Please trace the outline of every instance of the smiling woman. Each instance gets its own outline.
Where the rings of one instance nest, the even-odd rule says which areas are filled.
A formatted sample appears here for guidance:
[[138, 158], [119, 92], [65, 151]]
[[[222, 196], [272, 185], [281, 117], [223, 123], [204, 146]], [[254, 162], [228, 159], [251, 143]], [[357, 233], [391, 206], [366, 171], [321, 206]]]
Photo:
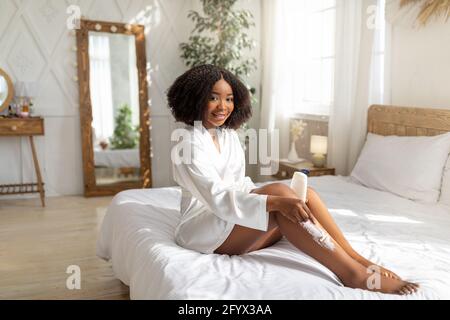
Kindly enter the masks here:
[[[300, 198], [293, 189], [281, 183], [273, 183], [257, 188], [250, 178], [245, 176], [245, 156], [237, 134], [235, 130], [251, 116], [250, 94], [240, 80], [228, 71], [212, 65], [202, 65], [189, 70], [178, 78], [168, 91], [168, 102], [175, 119], [186, 124], [182, 143], [175, 145], [172, 151], [173, 178], [180, 187], [182, 194], [180, 204], [181, 219], [175, 230], [175, 242], [182, 247], [206, 254], [242, 255], [272, 246], [284, 237], [299, 250], [314, 258], [335, 273], [345, 286], [387, 293], [405, 294], [417, 291], [417, 285], [402, 280], [394, 273], [377, 265], [358, 254], [351, 246], [331, 216], [319, 195], [313, 189], [307, 189], [307, 198]], [[372, 271], [380, 279], [377, 286], [368, 285]], [[189, 149], [189, 155], [185, 156], [186, 145]], [[183, 154], [182, 160], [177, 156]]]
[[176, 120], [187, 124], [193, 126], [195, 121], [202, 121], [204, 125], [210, 128], [215, 127], [237, 129], [251, 117], [252, 113], [250, 97], [248, 90], [242, 82], [230, 72], [222, 68], [211, 65], [202, 65], [193, 68], [176, 79], [176, 80], [169, 90], [167, 95], [169, 107]]
[[[173, 160], [173, 172], [175, 181], [181, 186], [184, 194], [181, 206], [183, 218], [177, 231], [177, 242], [183, 246], [207, 253], [212, 253], [226, 238], [231, 231], [235, 222], [264, 230], [267, 224], [266, 201], [267, 196], [249, 193], [256, 188], [250, 178], [245, 177], [245, 156], [235, 129], [239, 128], [251, 115], [250, 95], [247, 89], [239, 79], [228, 71], [212, 65], [203, 65], [194, 68], [179, 77], [170, 88], [168, 94], [169, 107], [177, 121], [185, 123], [188, 134], [183, 142], [191, 147], [192, 158], [182, 162]], [[232, 187], [237, 188], [233, 193], [229, 192]], [[180, 154], [179, 149], [171, 154]]]
[[216, 127], [221, 127], [232, 113], [234, 109], [234, 101], [233, 92], [231, 87], [223, 78], [214, 85], [212, 91], [211, 96], [209, 100], [203, 116], [204, 121], [203, 125], [208, 129]]

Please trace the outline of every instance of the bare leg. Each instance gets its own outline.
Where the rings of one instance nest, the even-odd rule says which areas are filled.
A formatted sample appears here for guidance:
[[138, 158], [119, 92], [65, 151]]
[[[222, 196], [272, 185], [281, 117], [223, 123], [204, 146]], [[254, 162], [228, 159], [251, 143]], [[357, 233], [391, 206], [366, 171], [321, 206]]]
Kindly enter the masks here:
[[401, 279], [400, 277], [391, 271], [377, 265], [363, 257], [358, 253], [354, 250], [341, 231], [330, 214], [327, 208], [323, 202], [318, 194], [312, 188], [308, 188], [307, 198], [308, 200], [307, 204], [313, 214], [320, 223], [324, 228], [337, 243], [354, 259], [366, 267], [376, 266], [379, 267], [383, 275], [388, 276], [394, 278]]
[[335, 247], [333, 251], [324, 248], [311, 239], [311, 235], [300, 226], [293, 223], [281, 214], [276, 214], [275, 217], [283, 235], [297, 248], [315, 259], [335, 273], [343, 283], [347, 287], [384, 292], [385, 293], [399, 293], [408, 283], [398, 280], [379, 276], [379, 287], [368, 287], [368, 281], [372, 275], [367, 272], [367, 268], [347, 254], [337, 242], [333, 240]]
[[231, 255], [240, 255], [262, 249], [270, 246], [279, 241], [282, 237], [280, 230], [274, 217], [270, 217], [268, 231], [266, 232], [255, 229], [248, 228], [240, 225], [235, 225], [231, 234], [223, 244], [219, 248], [215, 250], [215, 253]]
[[[216, 250], [216, 253], [229, 254], [240, 254], [253, 249], [259, 249], [272, 244], [270, 243], [277, 240], [277, 228], [273, 226], [276, 224], [281, 235], [283, 235], [296, 247], [317, 260], [335, 273], [347, 287], [367, 289], [389, 293], [405, 293], [414, 291], [413, 286], [403, 281], [381, 277], [380, 282], [380, 286], [375, 288], [367, 288], [367, 279], [372, 276], [367, 273], [367, 268], [354, 259], [334, 240], [335, 250], [331, 251], [318, 245], [312, 238], [310, 234], [303, 229], [300, 225], [293, 223], [282, 215], [277, 213], [271, 213], [269, 230], [266, 234], [259, 231], [239, 226], [236, 226], [224, 244]], [[262, 194], [271, 194], [283, 196], [287, 196], [291, 195], [292, 190], [286, 186], [281, 184], [272, 184], [253, 191]]]

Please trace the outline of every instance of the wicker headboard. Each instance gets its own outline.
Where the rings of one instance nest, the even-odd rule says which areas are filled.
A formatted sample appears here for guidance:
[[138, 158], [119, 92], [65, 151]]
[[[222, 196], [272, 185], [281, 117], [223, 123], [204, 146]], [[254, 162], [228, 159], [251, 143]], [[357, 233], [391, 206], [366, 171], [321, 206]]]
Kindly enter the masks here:
[[394, 106], [373, 105], [369, 108], [368, 115], [368, 132], [380, 135], [417, 136], [432, 136], [446, 133], [450, 131], [450, 110], [426, 108], [399, 107]]

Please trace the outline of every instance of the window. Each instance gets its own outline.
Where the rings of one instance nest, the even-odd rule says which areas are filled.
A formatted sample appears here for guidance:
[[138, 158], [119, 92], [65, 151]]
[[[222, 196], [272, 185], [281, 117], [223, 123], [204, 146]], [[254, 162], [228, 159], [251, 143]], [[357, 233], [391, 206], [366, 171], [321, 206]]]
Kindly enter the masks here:
[[[338, 8], [339, 0], [284, 0], [277, 1], [273, 50], [274, 71], [276, 75], [275, 80], [274, 99], [285, 117], [290, 117], [298, 115], [314, 118], [322, 116], [327, 117], [334, 103], [335, 89], [336, 50], [337, 38], [337, 12], [345, 8]], [[378, 103], [384, 102], [379, 98], [385, 96], [385, 48], [386, 28], [384, 18], [384, 12], [385, 0], [378, 0], [375, 12], [377, 16], [373, 54], [371, 65], [371, 101]]]
[[389, 99], [386, 94], [385, 90], [386, 56], [386, 39], [387, 35], [385, 15], [386, 0], [378, 0], [375, 25], [374, 40], [374, 45], [372, 54], [372, 58], [370, 90], [370, 95], [369, 100], [370, 104], [381, 104], [386, 103]]
[[336, 21], [336, 0], [318, 0], [313, 1], [299, 1], [297, 4], [303, 12], [301, 15], [303, 19], [299, 20], [297, 29], [298, 37], [297, 49], [300, 54], [296, 62], [296, 70], [299, 76], [295, 78], [295, 87], [299, 89], [297, 100], [296, 113], [319, 115], [328, 115], [333, 101], [334, 89], [335, 49]]

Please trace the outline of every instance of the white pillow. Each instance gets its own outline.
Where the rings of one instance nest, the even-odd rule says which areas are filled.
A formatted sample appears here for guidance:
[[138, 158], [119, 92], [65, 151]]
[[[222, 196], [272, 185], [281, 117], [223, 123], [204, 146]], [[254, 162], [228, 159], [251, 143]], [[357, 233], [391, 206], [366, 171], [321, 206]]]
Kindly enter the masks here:
[[450, 133], [431, 137], [414, 137], [382, 136], [369, 133], [365, 145], [357, 162], [350, 176], [367, 187], [389, 192], [413, 200], [431, 203], [437, 202], [440, 194], [443, 172], [450, 150]]
[[446, 167], [445, 167], [443, 176], [440, 200], [440, 203], [450, 206], [450, 156], [447, 161]]

